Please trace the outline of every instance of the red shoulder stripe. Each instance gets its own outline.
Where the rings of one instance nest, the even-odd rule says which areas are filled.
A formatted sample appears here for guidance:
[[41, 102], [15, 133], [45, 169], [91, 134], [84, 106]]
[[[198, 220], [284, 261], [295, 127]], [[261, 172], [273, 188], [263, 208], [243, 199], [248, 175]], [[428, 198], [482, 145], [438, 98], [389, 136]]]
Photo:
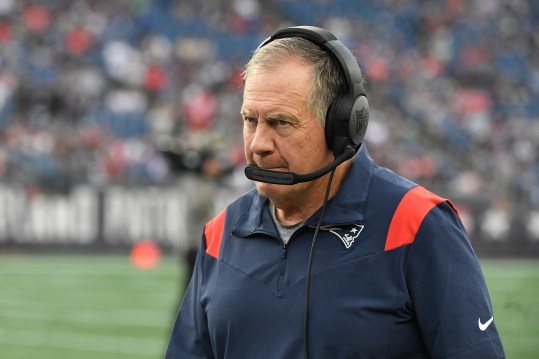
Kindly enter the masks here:
[[385, 252], [413, 242], [417, 232], [422, 222], [430, 210], [438, 204], [447, 200], [436, 195], [428, 191], [421, 186], [417, 186], [406, 193], [399, 204], [395, 212], [391, 221], [386, 239], [385, 248]]
[[206, 244], [206, 253], [210, 255], [215, 258], [218, 258], [224, 228], [224, 224], [226, 215], [226, 208], [206, 224], [204, 234], [205, 232]]

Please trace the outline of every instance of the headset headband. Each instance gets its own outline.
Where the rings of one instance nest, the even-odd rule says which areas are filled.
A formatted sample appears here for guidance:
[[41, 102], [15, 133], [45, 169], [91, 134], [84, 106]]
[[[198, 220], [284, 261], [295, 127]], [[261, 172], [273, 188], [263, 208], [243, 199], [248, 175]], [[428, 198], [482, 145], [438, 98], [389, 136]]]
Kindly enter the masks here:
[[321, 28], [310, 26], [296, 26], [278, 30], [258, 46], [260, 48], [277, 39], [295, 37], [299, 37], [309, 41], [319, 46], [328, 53], [332, 55], [338, 62], [344, 74], [347, 89], [346, 90], [351, 97], [366, 96], [363, 86], [363, 77], [357, 61], [349, 49], [345, 46], [330, 32]]

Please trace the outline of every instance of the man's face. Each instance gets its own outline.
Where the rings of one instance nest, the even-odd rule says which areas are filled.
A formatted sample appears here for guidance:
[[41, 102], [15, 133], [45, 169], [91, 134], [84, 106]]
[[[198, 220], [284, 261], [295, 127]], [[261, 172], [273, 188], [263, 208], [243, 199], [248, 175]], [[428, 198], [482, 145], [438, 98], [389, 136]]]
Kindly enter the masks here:
[[[314, 114], [307, 107], [308, 97], [313, 84], [313, 67], [304, 65], [296, 59], [290, 58], [271, 71], [255, 69], [246, 79], [241, 112], [244, 124], [243, 129], [244, 149], [247, 162], [269, 170], [288, 171], [304, 174], [317, 170], [332, 161], [333, 157], [326, 144], [324, 130], [317, 122]], [[290, 186], [256, 182], [256, 188], [261, 195], [269, 198], [277, 206], [284, 201], [299, 199], [309, 191], [318, 190], [319, 180]]]

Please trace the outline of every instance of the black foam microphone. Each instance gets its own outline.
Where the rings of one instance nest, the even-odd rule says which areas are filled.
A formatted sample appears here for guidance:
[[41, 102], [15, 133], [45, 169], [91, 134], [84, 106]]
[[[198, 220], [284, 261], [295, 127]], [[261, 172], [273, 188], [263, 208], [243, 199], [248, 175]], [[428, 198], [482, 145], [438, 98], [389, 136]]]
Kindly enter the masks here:
[[328, 173], [347, 160], [353, 157], [356, 151], [351, 147], [349, 146], [345, 148], [342, 154], [335, 158], [332, 162], [318, 170], [307, 174], [299, 174], [292, 172], [286, 172], [263, 169], [254, 165], [248, 165], [245, 169], [245, 174], [248, 179], [255, 181], [274, 184], [291, 185], [298, 183], [312, 181], [319, 178]]

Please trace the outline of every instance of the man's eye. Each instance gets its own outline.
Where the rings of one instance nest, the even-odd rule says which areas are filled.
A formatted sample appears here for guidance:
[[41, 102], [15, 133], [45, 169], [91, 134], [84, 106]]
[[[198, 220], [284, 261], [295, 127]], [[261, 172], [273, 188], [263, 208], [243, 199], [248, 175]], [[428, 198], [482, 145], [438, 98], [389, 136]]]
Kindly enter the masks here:
[[290, 125], [290, 122], [284, 119], [277, 117], [272, 117], [267, 119], [269, 124], [270, 123], [273, 126], [278, 126], [280, 127]]
[[289, 122], [281, 119], [279, 119], [276, 121], [279, 126], [285, 126], [289, 124]]

